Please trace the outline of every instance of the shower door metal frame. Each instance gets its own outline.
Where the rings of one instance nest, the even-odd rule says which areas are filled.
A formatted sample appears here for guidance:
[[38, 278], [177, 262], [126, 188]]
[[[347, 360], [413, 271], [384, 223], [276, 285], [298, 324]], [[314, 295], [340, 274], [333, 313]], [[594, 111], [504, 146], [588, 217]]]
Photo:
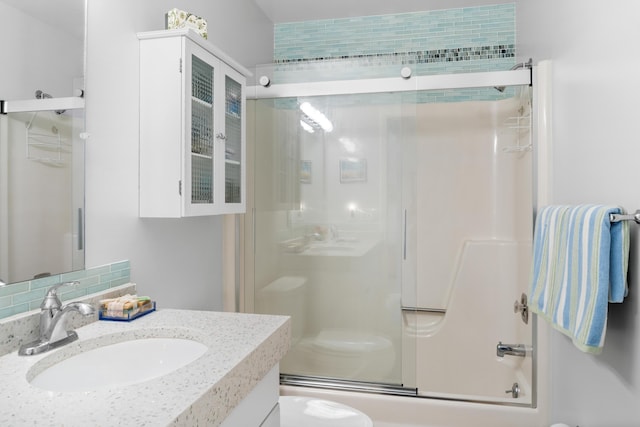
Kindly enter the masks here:
[[[375, 78], [355, 80], [340, 80], [300, 83], [290, 83], [246, 86], [246, 95], [248, 100], [309, 97], [317, 96], [367, 94], [382, 93], [474, 88], [490, 88], [528, 85], [533, 86], [534, 67], [514, 70], [434, 75], [402, 77]], [[417, 389], [387, 384], [377, 384], [327, 378], [281, 374], [281, 384], [329, 389], [414, 397], [429, 399], [455, 401], [514, 407], [537, 408], [538, 381], [536, 377], [538, 373], [537, 360], [538, 351], [537, 340], [537, 318], [535, 314], [532, 326], [533, 349], [532, 372], [532, 399], [530, 403], [492, 402], [492, 401], [450, 397], [422, 396], [417, 393]], [[533, 207], [537, 209], [537, 170], [534, 165]], [[536, 163], [536, 153], [534, 148], [534, 163]], [[255, 238], [255, 226], [252, 232]], [[535, 128], [534, 122], [531, 129]]]
[[518, 70], [434, 75], [416, 76], [408, 78], [396, 77], [355, 80], [340, 80], [304, 83], [296, 83], [274, 84], [264, 87], [259, 85], [246, 87], [247, 99], [263, 99], [320, 96], [364, 94], [373, 93], [419, 91], [445, 89], [455, 89], [527, 85], [532, 85], [532, 71], [528, 69], [520, 69]]

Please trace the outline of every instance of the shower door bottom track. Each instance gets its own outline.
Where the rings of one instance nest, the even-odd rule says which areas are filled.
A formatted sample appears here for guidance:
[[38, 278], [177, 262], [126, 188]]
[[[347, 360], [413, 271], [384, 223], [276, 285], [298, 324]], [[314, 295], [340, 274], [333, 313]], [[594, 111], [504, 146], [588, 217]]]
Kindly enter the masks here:
[[365, 382], [330, 378], [310, 376], [304, 376], [285, 374], [280, 374], [280, 384], [283, 385], [307, 387], [336, 390], [360, 392], [389, 395], [418, 397], [418, 392], [417, 388], [409, 388], [394, 384]]
[[332, 378], [284, 374], [280, 374], [280, 385], [350, 392], [355, 392], [405, 397], [412, 397], [425, 399], [482, 404], [501, 406], [527, 408], [535, 408], [536, 404], [526, 403], [487, 400], [480, 398], [462, 397], [458, 398], [451, 396], [446, 397], [419, 393], [418, 388], [411, 388], [396, 384], [366, 382]]

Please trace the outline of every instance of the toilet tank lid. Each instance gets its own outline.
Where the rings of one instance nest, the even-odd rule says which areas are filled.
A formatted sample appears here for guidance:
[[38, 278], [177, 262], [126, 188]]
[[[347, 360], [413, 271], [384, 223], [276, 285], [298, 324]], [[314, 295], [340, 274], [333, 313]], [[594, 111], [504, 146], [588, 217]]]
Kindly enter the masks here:
[[307, 397], [291, 396], [281, 396], [279, 400], [281, 416], [281, 426], [286, 427], [296, 427], [300, 426], [311, 427], [331, 425], [333, 427], [369, 427], [373, 426], [372, 420], [364, 413], [352, 407], [328, 400]]
[[273, 281], [263, 288], [264, 291], [269, 292], [280, 292], [291, 291], [300, 288], [304, 286], [307, 280], [305, 277], [297, 276], [283, 276]]

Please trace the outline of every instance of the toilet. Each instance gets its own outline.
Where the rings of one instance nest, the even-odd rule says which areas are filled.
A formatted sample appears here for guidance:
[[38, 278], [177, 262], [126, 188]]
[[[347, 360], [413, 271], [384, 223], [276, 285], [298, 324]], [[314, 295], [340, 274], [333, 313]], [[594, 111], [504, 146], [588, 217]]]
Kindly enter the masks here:
[[305, 327], [305, 314], [307, 309], [306, 298], [306, 286], [307, 278], [300, 276], [282, 276], [271, 282], [259, 291], [259, 297], [256, 302], [259, 313], [285, 315], [291, 316], [292, 320], [292, 344], [297, 343], [302, 337]]
[[372, 427], [374, 422], [364, 413], [354, 408], [335, 402], [327, 400], [314, 398], [295, 396], [281, 396], [279, 400], [280, 412], [280, 427]]
[[396, 356], [393, 344], [388, 338], [365, 331], [350, 329], [324, 329], [314, 334], [307, 334], [307, 278], [302, 276], [282, 276], [272, 281], [259, 291], [259, 297], [255, 303], [259, 313], [289, 315], [292, 320], [291, 350], [282, 363], [295, 373], [316, 376], [322, 376], [331, 371], [336, 377], [363, 380], [379, 380], [391, 372], [395, 364]]
[[[300, 355], [304, 356], [305, 364], [320, 372], [330, 366], [335, 365], [336, 357], [340, 359], [340, 366], [344, 366], [345, 371], [340, 373], [346, 378], [363, 373], [363, 369], [379, 370], [392, 365], [395, 358], [391, 342], [381, 337], [349, 330], [325, 330], [311, 337], [305, 337], [307, 306], [307, 278], [300, 276], [282, 276], [267, 284], [260, 292], [256, 308], [262, 313], [288, 315], [292, 317], [292, 351], [284, 358], [289, 360], [289, 365], [293, 366]], [[296, 396], [279, 396], [280, 427], [373, 427], [373, 422], [367, 415], [352, 407], [328, 400]], [[363, 363], [363, 353], [369, 354], [370, 363]]]
[[393, 343], [388, 338], [368, 332], [349, 329], [324, 329], [314, 336], [303, 338], [291, 351], [291, 355], [299, 360], [304, 360], [305, 367], [298, 367], [300, 372], [306, 371], [309, 375], [325, 375], [329, 372], [338, 377], [366, 381], [376, 381], [384, 378], [392, 372], [396, 358]]

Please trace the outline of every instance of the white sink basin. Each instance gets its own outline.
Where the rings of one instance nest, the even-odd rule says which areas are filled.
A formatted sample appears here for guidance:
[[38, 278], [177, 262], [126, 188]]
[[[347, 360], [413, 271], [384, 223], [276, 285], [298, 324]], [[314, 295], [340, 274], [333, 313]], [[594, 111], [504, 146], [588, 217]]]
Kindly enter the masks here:
[[75, 355], [49, 367], [33, 378], [30, 382], [33, 386], [50, 391], [90, 391], [113, 387], [121, 387], [143, 382], [165, 375], [186, 365], [197, 359], [207, 351], [207, 346], [189, 339], [167, 338], [146, 338], [117, 343], [100, 347]]

